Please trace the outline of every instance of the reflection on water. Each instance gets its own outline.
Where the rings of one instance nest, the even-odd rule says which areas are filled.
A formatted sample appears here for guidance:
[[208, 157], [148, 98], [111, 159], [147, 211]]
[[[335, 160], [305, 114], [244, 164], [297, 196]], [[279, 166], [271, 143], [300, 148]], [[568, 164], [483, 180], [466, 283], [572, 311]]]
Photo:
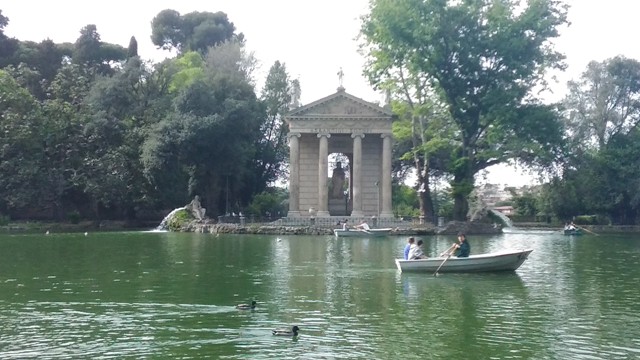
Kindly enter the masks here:
[[[0, 236], [0, 359], [125, 358], [242, 358], [263, 359], [286, 358], [365, 358], [627, 359], [640, 357], [640, 289], [640, 237], [587, 236], [570, 238], [558, 233], [519, 232], [487, 237], [469, 237], [473, 253], [511, 249], [533, 248], [533, 253], [516, 273], [464, 274], [398, 273], [392, 259], [401, 256], [406, 238], [347, 239], [330, 237], [220, 236], [148, 232], [132, 233], [25, 235]], [[423, 237], [426, 253], [434, 255], [449, 247], [455, 238], [444, 236]], [[272, 328], [300, 325], [300, 336], [294, 339], [271, 336]], [[259, 302], [255, 311], [237, 311], [234, 305], [254, 298]]]

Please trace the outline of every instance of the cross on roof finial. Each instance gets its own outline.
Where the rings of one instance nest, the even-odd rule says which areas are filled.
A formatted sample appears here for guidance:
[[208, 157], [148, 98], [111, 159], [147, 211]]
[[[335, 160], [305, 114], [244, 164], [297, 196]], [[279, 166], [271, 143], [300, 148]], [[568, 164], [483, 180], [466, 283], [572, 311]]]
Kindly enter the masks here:
[[337, 73], [339, 81], [339, 88], [337, 89], [344, 89], [343, 84], [344, 73], [342, 68], [341, 66], [338, 73]]

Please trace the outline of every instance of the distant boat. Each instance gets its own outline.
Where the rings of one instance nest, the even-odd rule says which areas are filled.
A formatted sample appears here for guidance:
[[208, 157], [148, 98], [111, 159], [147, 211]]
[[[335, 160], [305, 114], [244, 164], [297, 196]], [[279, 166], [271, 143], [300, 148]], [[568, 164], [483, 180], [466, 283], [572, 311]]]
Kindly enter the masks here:
[[346, 229], [348, 230], [340, 229], [334, 229], [334, 235], [337, 237], [383, 237], [389, 235], [393, 228], [383, 228], [381, 229], [371, 229], [367, 230], [359, 229]]
[[465, 272], [469, 273], [484, 272], [514, 271], [519, 268], [533, 250], [534, 249], [526, 249], [514, 251], [505, 251], [474, 255], [464, 258], [460, 258], [452, 256], [447, 259], [446, 257], [441, 257], [413, 260], [395, 259], [396, 266], [401, 272], [414, 271], [430, 272], [435, 273], [437, 271], [441, 273], [450, 272]]
[[564, 235], [575, 235], [575, 236], [579, 235], [583, 235], [582, 231], [579, 229], [564, 229]]

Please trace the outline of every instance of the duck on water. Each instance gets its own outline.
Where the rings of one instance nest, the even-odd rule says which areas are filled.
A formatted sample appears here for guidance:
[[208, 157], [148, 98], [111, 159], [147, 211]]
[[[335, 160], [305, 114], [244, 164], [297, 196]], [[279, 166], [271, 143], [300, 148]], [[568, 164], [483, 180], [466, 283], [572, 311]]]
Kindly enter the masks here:
[[252, 310], [256, 308], [257, 303], [254, 299], [250, 304], [240, 304], [236, 305], [236, 309], [241, 310]]
[[298, 331], [300, 330], [298, 326], [294, 326], [290, 329], [276, 329], [272, 330], [272, 334], [275, 336], [279, 336], [292, 337], [298, 336]]

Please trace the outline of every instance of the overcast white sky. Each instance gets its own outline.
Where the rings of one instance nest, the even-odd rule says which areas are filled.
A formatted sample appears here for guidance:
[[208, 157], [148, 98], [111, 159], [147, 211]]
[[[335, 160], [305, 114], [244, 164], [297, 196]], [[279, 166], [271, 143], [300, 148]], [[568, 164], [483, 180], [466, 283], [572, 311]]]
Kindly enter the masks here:
[[[337, 72], [341, 66], [344, 72], [344, 86], [349, 93], [369, 101], [382, 101], [383, 97], [372, 89], [361, 74], [364, 60], [358, 53], [357, 37], [360, 25], [359, 17], [367, 12], [368, 0], [212, 0], [208, 1], [184, 0], [179, 1], [159, 0], [152, 1], [116, 0], [106, 2], [55, 0], [4, 0], [0, 5], [3, 14], [11, 20], [4, 32], [9, 36], [24, 40], [40, 41], [49, 38], [56, 42], [74, 42], [79, 35], [79, 29], [88, 24], [95, 24], [103, 41], [127, 46], [131, 36], [135, 36], [138, 42], [140, 55], [145, 59], [160, 60], [171, 54], [155, 48], [150, 39], [152, 18], [161, 10], [174, 9], [183, 14], [193, 11], [224, 11], [235, 25], [238, 32], [244, 33], [248, 47], [261, 63], [258, 85], [275, 60], [286, 63], [290, 75], [299, 78], [302, 86], [302, 103], [308, 103], [333, 93], [338, 86]], [[564, 94], [566, 81], [579, 76], [590, 60], [600, 61], [621, 54], [631, 58], [640, 59], [636, 25], [640, 7], [640, 0], [568, 0], [571, 26], [562, 30], [562, 36], [555, 41], [557, 49], [566, 54], [568, 67], [566, 72], [558, 75], [558, 83], [553, 86], [555, 94], [547, 94], [546, 98], [558, 101]], [[491, 170], [490, 182], [520, 185], [531, 180], [503, 167]]]

